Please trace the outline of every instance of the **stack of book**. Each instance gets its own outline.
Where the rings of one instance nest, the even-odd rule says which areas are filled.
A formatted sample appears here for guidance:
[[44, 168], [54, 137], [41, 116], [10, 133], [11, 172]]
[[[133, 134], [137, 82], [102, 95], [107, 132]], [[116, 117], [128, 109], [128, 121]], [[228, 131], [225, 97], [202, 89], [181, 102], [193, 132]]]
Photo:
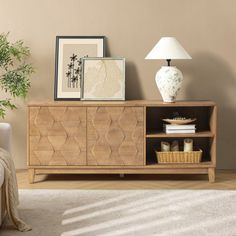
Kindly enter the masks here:
[[186, 133], [188, 134], [195, 133], [196, 131], [196, 126], [195, 124], [183, 125], [178, 125], [168, 124], [164, 124], [164, 132], [168, 134]]

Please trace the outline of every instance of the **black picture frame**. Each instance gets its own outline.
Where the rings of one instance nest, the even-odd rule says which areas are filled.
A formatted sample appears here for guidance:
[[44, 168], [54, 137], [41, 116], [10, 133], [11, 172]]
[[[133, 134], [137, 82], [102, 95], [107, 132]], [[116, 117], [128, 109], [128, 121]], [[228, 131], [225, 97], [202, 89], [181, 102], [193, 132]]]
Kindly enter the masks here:
[[[97, 56], [101, 57], [105, 57], [105, 43], [106, 37], [104, 36], [56, 36], [56, 40], [55, 57], [55, 67], [54, 86], [54, 100], [57, 101], [77, 101], [81, 100], [80, 97], [68, 97], [68, 94], [66, 97], [60, 96], [58, 92], [59, 80], [58, 82], [59, 74], [59, 70], [60, 68], [62, 70], [63, 69], [58, 67], [62, 65], [59, 62], [60, 52], [59, 45], [60, 47], [60, 42], [61, 40], [65, 40], [76, 39], [80, 40], [78, 39], [98, 40], [102, 40], [102, 50], [100, 50], [100, 54], [102, 54]], [[85, 56], [85, 55], [82, 55], [78, 58], [81, 58]], [[92, 55], [87, 55], [88, 56], [94, 56]], [[81, 91], [78, 93], [81, 94]], [[63, 79], [62, 77], [61, 80]]]

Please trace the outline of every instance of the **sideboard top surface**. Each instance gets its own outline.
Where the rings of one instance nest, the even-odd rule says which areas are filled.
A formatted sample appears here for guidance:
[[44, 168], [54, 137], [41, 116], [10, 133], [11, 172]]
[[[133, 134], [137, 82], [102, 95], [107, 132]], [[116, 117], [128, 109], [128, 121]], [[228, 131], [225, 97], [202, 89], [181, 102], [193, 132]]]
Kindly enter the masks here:
[[173, 103], [166, 103], [162, 101], [156, 100], [129, 100], [125, 101], [40, 101], [27, 103], [29, 107], [36, 106], [148, 106], [146, 107], [153, 106], [173, 107], [180, 106], [216, 106], [215, 102], [211, 101], [202, 100], [190, 101], [177, 101]]

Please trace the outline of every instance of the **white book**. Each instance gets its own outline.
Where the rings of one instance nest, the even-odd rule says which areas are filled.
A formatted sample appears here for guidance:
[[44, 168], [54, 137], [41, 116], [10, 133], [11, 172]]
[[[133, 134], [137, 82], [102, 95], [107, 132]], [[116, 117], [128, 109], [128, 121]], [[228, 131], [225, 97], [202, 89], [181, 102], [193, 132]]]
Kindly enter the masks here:
[[197, 132], [194, 130], [196, 129], [188, 129], [176, 130], [172, 130], [166, 129], [166, 133], [168, 134], [183, 133], [189, 134]]
[[187, 125], [176, 125], [166, 124], [165, 123], [164, 128], [169, 129], [179, 130], [180, 128], [180, 130], [185, 129], [195, 129], [196, 125], [195, 124]]

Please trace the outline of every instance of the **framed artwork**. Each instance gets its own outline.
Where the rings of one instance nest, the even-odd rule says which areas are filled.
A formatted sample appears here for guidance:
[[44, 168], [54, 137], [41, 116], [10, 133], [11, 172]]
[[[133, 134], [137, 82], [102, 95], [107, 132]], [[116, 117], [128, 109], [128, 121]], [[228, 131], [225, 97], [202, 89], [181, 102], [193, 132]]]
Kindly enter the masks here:
[[84, 57], [82, 60], [82, 83], [81, 87], [82, 95], [82, 100], [125, 100], [125, 58], [88, 58]]
[[56, 36], [56, 59], [55, 72], [54, 95], [54, 100], [80, 100], [81, 96], [81, 57], [104, 57], [104, 44], [105, 36]]

